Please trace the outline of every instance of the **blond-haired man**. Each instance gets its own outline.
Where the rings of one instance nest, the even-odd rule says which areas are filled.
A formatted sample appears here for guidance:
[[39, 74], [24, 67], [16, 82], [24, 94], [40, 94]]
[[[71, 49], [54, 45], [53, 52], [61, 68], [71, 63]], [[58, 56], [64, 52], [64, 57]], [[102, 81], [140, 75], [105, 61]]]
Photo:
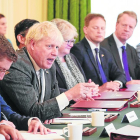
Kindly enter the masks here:
[[0, 85], [4, 93], [3, 95], [4, 97], [9, 96], [9, 98], [5, 98], [8, 104], [10, 104], [13, 109], [21, 114], [32, 116], [38, 116], [42, 121], [49, 120], [53, 118], [60, 117], [62, 109], [63, 109], [68, 105], [70, 100], [80, 98], [88, 99], [87, 95], [88, 91], [87, 87], [94, 86], [94, 83], [89, 83], [79, 84], [72, 88], [68, 91], [59, 95], [58, 84], [56, 78], [56, 70], [53, 63], [58, 53], [58, 49], [61, 45], [63, 41], [63, 38], [60, 32], [54, 24], [50, 22], [46, 21], [45, 22], [34, 24], [29, 30], [26, 36], [26, 48], [20, 49], [22, 50], [17, 51], [18, 57], [17, 62], [12, 65], [9, 71], [9, 75], [8, 73], [3, 80]]

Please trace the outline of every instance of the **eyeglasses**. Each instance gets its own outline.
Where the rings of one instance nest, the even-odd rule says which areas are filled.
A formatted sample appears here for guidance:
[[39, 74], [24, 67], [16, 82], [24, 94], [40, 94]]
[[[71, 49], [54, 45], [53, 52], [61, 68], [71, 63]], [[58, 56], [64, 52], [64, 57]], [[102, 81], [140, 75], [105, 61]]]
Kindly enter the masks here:
[[76, 40], [74, 39], [72, 40], [65, 40], [65, 43], [66, 41], [68, 45], [72, 45], [71, 44], [73, 45], [74, 44]]
[[2, 69], [0, 69], [0, 73], [5, 73], [5, 75], [9, 73], [9, 71]]

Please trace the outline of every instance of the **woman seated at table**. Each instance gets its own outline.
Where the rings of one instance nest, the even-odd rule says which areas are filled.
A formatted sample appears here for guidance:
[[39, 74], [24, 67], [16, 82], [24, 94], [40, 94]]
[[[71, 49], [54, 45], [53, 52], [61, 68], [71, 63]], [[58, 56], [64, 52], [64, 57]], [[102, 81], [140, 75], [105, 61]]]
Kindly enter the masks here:
[[[59, 87], [60, 89], [60, 93], [61, 93], [73, 87], [78, 83], [83, 83], [87, 82], [84, 72], [80, 64], [74, 55], [70, 53], [70, 51], [74, 44], [75, 40], [74, 37], [75, 39], [78, 35], [76, 28], [70, 23], [68, 21], [61, 19], [53, 19], [52, 22], [56, 24], [57, 27], [60, 31], [61, 32], [64, 39], [64, 43], [62, 45], [59, 49], [58, 56], [55, 61], [56, 69], [57, 70], [56, 75], [58, 82]], [[95, 85], [95, 87], [91, 92], [95, 94], [98, 93], [98, 85]], [[88, 81], [91, 82], [91, 80]]]
[[[7, 24], [6, 17], [2, 14], [0, 12], [0, 34], [4, 36], [5, 36], [7, 28]], [[11, 43], [12, 44], [11, 40], [10, 39], [6, 39]], [[12, 45], [12, 47], [13, 47], [13, 46]]]

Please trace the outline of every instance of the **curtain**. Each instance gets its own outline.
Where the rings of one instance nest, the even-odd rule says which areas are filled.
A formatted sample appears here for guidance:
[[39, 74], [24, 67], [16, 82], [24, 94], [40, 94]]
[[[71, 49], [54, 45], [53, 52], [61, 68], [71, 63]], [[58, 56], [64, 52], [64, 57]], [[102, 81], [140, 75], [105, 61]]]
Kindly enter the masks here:
[[76, 41], [77, 42], [81, 40], [84, 36], [83, 30], [84, 22], [84, 18], [85, 18], [87, 14], [91, 12], [91, 0], [48, 0], [47, 9], [48, 10], [47, 13], [47, 20], [49, 21], [53, 19], [54, 18], [60, 18], [68, 21], [73, 24], [76, 28], [79, 35]]

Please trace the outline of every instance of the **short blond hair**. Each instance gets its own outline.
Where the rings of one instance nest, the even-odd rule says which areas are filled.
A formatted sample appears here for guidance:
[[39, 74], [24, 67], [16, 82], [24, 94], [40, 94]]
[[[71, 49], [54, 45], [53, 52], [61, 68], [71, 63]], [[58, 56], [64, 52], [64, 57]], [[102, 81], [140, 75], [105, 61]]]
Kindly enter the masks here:
[[62, 19], [57, 18], [50, 21], [55, 24], [60, 31], [64, 39], [64, 40], [68, 40], [72, 38], [76, 38], [78, 35], [77, 30], [71, 23], [67, 21]]
[[131, 11], [125, 11], [121, 13], [120, 13], [117, 18], [117, 22], [119, 22], [120, 18], [125, 14], [126, 14], [135, 19], [136, 21], [136, 25], [137, 23], [138, 19], [137, 21], [137, 16], [135, 12]]
[[61, 46], [63, 42], [64, 41], [62, 36], [60, 32], [56, 26], [52, 23], [48, 21], [44, 21], [44, 22], [34, 24], [32, 27], [31, 26], [26, 36], [26, 37], [25, 45], [28, 45], [32, 39], [33, 40], [36, 42], [39, 41], [45, 37], [49, 39], [51, 39], [55, 41], [53, 42], [57, 42], [58, 46]]

